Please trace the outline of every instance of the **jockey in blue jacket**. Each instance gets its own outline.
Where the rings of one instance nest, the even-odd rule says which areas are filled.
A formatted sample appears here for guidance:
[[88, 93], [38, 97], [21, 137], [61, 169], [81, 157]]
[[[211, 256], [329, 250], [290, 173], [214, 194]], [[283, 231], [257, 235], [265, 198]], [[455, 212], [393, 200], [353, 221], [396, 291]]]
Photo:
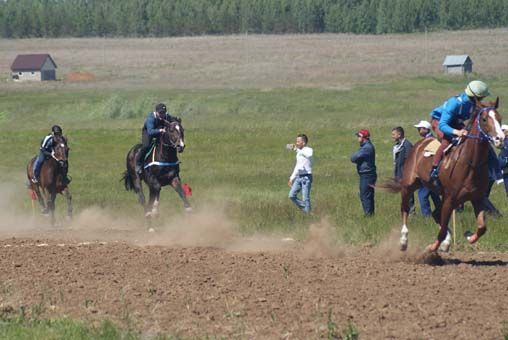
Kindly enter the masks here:
[[136, 156], [136, 174], [141, 175], [143, 171], [143, 167], [144, 159], [146, 154], [150, 148], [153, 139], [159, 137], [161, 133], [165, 132], [165, 122], [170, 122], [174, 120], [174, 117], [167, 113], [167, 109], [165, 104], [161, 103], [156, 105], [154, 112], [150, 112], [145, 120], [142, 130], [142, 139], [141, 137], [142, 144], [141, 148]]
[[[35, 160], [33, 166], [33, 175], [31, 180], [35, 184], [39, 182], [40, 173], [43, 163], [46, 158], [51, 156], [53, 150], [54, 144], [54, 136], [62, 136], [63, 132], [61, 127], [55, 124], [51, 129], [51, 133], [49, 134], [42, 140], [39, 154]], [[64, 181], [68, 184], [70, 180], [67, 175], [68, 168], [65, 168]]]
[[443, 155], [444, 151], [452, 141], [452, 138], [466, 136], [469, 132], [465, 129], [464, 121], [468, 120], [473, 112], [478, 102], [489, 95], [489, 88], [484, 82], [477, 80], [469, 82], [464, 92], [447, 100], [440, 106], [434, 109], [430, 114], [432, 127], [441, 143], [434, 156], [431, 174], [431, 178], [438, 179], [438, 167]]

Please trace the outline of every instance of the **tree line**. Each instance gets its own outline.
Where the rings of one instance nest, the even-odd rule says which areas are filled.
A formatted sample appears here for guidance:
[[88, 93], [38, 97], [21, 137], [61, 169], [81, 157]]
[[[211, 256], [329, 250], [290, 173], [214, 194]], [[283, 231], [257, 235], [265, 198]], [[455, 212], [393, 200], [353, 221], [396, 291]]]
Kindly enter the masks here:
[[508, 0], [0, 0], [0, 38], [54, 37], [90, 37], [99, 36], [118, 37], [172, 36], [216, 34], [258, 33], [269, 34], [292, 33], [318, 33], [323, 32], [368, 34], [405, 33], [441, 29], [453, 30], [479, 28], [490, 28], [508, 26]]

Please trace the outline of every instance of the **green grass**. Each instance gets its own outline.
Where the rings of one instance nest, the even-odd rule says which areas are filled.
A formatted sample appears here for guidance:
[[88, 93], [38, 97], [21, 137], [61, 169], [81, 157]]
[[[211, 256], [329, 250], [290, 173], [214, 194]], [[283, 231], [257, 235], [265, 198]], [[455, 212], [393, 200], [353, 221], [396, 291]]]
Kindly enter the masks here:
[[[413, 124], [428, 117], [428, 112], [449, 96], [461, 91], [466, 82], [463, 78], [421, 77], [414, 79], [356, 87], [350, 90], [292, 88], [268, 90], [247, 89], [239, 90], [170, 90], [166, 91], [100, 90], [7, 91], [0, 93], [0, 150], [3, 158], [0, 167], [0, 182], [12, 183], [21, 188], [25, 180], [24, 169], [29, 158], [35, 155], [41, 139], [55, 122], [62, 126], [70, 144], [70, 170], [76, 213], [90, 206], [102, 207], [117, 215], [141, 216], [142, 212], [133, 193], [126, 192], [119, 181], [125, 166], [125, 154], [139, 139], [144, 117], [157, 101], [166, 101], [171, 112], [182, 116], [186, 132], [187, 149], [182, 156], [182, 180], [190, 184], [194, 192], [192, 203], [198, 208], [204, 206], [221, 207], [243, 233], [283, 233], [304, 237], [308, 225], [325, 219], [335, 228], [338, 239], [346, 243], [376, 243], [385, 238], [391, 229], [399, 226], [399, 195], [376, 192], [376, 217], [364, 219], [358, 196], [358, 178], [349, 156], [359, 148], [353, 132], [362, 127], [370, 128], [376, 149], [379, 181], [392, 175], [392, 164], [390, 131], [394, 126], [402, 125], [413, 143], [418, 139]], [[294, 164], [294, 154], [284, 149], [285, 144], [293, 141], [297, 134], [302, 132], [308, 135], [315, 152], [315, 180], [312, 191], [313, 217], [302, 216], [287, 198], [287, 180]], [[508, 228], [502, 219], [489, 219], [489, 230], [475, 249], [507, 250]], [[410, 221], [411, 236], [429, 243], [437, 234], [436, 225], [418, 216]], [[181, 213], [181, 203], [170, 189], [162, 193], [161, 209], [168, 216]], [[457, 235], [475, 226], [472, 209], [466, 205], [466, 211], [458, 216]], [[491, 198], [506, 217], [506, 197], [501, 187], [495, 186]], [[10, 206], [19, 211], [29, 212], [31, 206], [25, 194], [13, 197]], [[487, 79], [496, 95], [508, 92], [508, 79]], [[60, 197], [56, 203], [61, 214], [65, 204]], [[459, 249], [471, 249], [458, 238]]]

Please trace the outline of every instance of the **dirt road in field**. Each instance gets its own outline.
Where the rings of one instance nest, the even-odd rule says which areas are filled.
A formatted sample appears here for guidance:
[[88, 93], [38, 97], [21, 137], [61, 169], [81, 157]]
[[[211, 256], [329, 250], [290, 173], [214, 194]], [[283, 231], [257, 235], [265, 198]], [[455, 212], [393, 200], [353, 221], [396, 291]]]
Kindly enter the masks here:
[[310, 339], [332, 337], [340, 338], [349, 324], [356, 326], [361, 339], [503, 339], [503, 325], [508, 319], [508, 254], [480, 253], [450, 253], [425, 265], [416, 253], [402, 256], [397, 251], [373, 247], [330, 249], [325, 243], [254, 239], [245, 239], [231, 247], [152, 245], [163, 236], [153, 233], [144, 239], [115, 241], [119, 233], [105, 237], [106, 241], [65, 233], [45, 233], [46, 238], [4, 238], [0, 243], [0, 311], [3, 318], [16, 314], [23, 305], [28, 313], [43, 317], [66, 316], [77, 319], [91, 321], [110, 319], [123, 326], [138, 329], [148, 337], [160, 332], [187, 337], [223, 336], [227, 338], [256, 339]]

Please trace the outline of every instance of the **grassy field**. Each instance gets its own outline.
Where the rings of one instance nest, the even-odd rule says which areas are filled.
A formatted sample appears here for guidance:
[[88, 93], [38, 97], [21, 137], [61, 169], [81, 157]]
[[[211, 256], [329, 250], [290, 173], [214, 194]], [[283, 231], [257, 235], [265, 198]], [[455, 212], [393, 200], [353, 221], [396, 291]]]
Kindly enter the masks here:
[[[220, 209], [244, 233], [284, 233], [303, 238], [310, 223], [329, 223], [337, 232], [338, 239], [347, 243], [380, 242], [399, 222], [398, 196], [380, 192], [376, 196], [377, 217], [364, 220], [358, 197], [358, 178], [349, 157], [359, 147], [353, 133], [360, 128], [370, 128], [376, 148], [379, 180], [392, 175], [390, 130], [399, 125], [406, 128], [408, 138], [415, 143], [417, 136], [413, 124], [428, 117], [428, 112], [446, 98], [462, 90], [468, 79], [439, 75], [441, 60], [446, 53], [469, 53], [475, 63], [476, 75], [490, 83], [494, 94], [501, 97], [501, 112], [508, 89], [506, 51], [508, 44], [506, 29], [381, 36], [324, 35], [207, 37], [160, 39], [108, 39], [0, 40], [0, 66], [6, 69], [16, 53], [49, 52], [58, 61], [60, 78], [73, 71], [88, 71], [98, 76], [95, 81], [83, 83], [54, 82], [23, 84], [0, 81], [0, 150], [3, 156], [0, 166], [0, 181], [15, 190], [4, 190], [1, 204], [27, 214], [31, 207], [23, 188], [26, 161], [36, 153], [41, 139], [56, 122], [63, 127], [71, 146], [70, 168], [76, 213], [94, 205], [117, 215], [140, 216], [141, 210], [133, 194], [125, 191], [120, 180], [127, 150], [139, 140], [144, 116], [159, 101], [166, 102], [171, 112], [183, 117], [188, 147], [182, 157], [182, 177], [194, 190], [193, 204], [198, 208]], [[312, 194], [315, 216], [303, 217], [287, 200], [287, 179], [294, 164], [294, 154], [283, 148], [299, 133], [306, 133], [315, 152], [315, 181]], [[502, 219], [489, 221], [490, 230], [478, 248], [506, 250], [506, 224]], [[415, 216], [412, 228], [426, 243], [435, 237], [436, 229], [430, 221]], [[181, 212], [181, 206], [174, 193], [168, 190], [162, 196], [163, 219]], [[474, 225], [471, 209], [467, 207], [466, 212], [459, 216], [459, 232]], [[505, 196], [500, 187], [494, 187], [492, 199], [507, 216]], [[62, 209], [61, 199], [56, 205]]]
[[[472, 56], [477, 77], [488, 81], [495, 95], [501, 96], [501, 114], [508, 94], [507, 29], [477, 31], [375, 36], [331, 35], [205, 37], [161, 39], [116, 39], [0, 40], [0, 68], [6, 71], [17, 53], [50, 52], [59, 65], [59, 78], [76, 71], [91, 72], [97, 77], [95, 81], [80, 83], [65, 82], [18, 84], [9, 82], [7, 70], [0, 82], [0, 215], [30, 216], [31, 207], [25, 188], [25, 165], [37, 151], [40, 141], [53, 124], [60, 124], [69, 138], [71, 186], [77, 216], [87, 208], [98, 207], [113, 216], [129, 218], [145, 228], [142, 211], [133, 193], [125, 191], [120, 179], [125, 167], [125, 155], [130, 147], [139, 141], [143, 119], [157, 102], [166, 102], [171, 112], [182, 117], [186, 132], [187, 149], [181, 158], [181, 178], [193, 188], [192, 202], [196, 210], [217, 209], [243, 234], [272, 234], [305, 238], [310, 224], [329, 225], [338, 244], [377, 244], [388, 238], [391, 231], [399, 228], [399, 195], [376, 192], [376, 216], [364, 219], [358, 196], [358, 176], [348, 157], [359, 148], [354, 133], [360, 128], [370, 128], [376, 148], [379, 181], [392, 175], [391, 128], [402, 125], [413, 143], [419, 138], [412, 124], [428, 117], [429, 111], [446, 98], [462, 90], [468, 79], [439, 75], [444, 55], [467, 53]], [[77, 338], [137, 338], [137, 334], [118, 330], [109, 323], [94, 327], [64, 319], [53, 321], [1, 320], [0, 337], [11, 338]], [[295, 161], [294, 154], [283, 147], [299, 133], [306, 133], [315, 152], [314, 183], [312, 192], [313, 216], [303, 216], [287, 198], [287, 180]], [[457, 249], [508, 251], [508, 227], [505, 218], [488, 220], [489, 232], [472, 248], [459, 237]], [[437, 230], [432, 222], [417, 215], [410, 222], [412, 241], [423, 247], [435, 238]], [[166, 221], [183, 214], [181, 203], [173, 191], [165, 188], [161, 200], [162, 221]], [[464, 213], [458, 215], [458, 235], [475, 226], [472, 209], [468, 204]], [[494, 186], [491, 199], [504, 215], [508, 216], [505, 193], [501, 186]], [[59, 218], [63, 217], [64, 199], [57, 198]]]
[[[407, 137], [414, 142], [418, 138], [412, 124], [426, 117], [434, 105], [463, 87], [464, 80], [439, 77], [421, 77], [412, 79], [369, 85], [360, 85], [348, 90], [291, 88], [266, 90], [249, 89], [231, 90], [157, 90], [147, 91], [93, 90], [7, 91], [0, 95], [0, 111], [2, 115], [0, 146], [3, 156], [0, 179], [4, 183], [15, 183], [20, 188], [14, 196], [15, 206], [20, 212], [29, 212], [31, 204], [22, 190], [26, 160], [37, 152], [37, 145], [54, 122], [62, 125], [70, 143], [72, 188], [77, 213], [88, 207], [94, 206], [106, 209], [114, 214], [138, 216], [142, 213], [133, 194], [125, 191], [120, 179], [127, 150], [138, 141], [143, 118], [154, 102], [166, 100], [172, 112], [183, 117], [188, 147], [182, 157], [182, 177], [194, 190], [194, 206], [221, 208], [243, 233], [283, 233], [303, 238], [310, 223], [327, 222], [336, 230], [338, 239], [347, 243], [380, 242], [399, 221], [398, 196], [380, 192], [376, 196], [376, 218], [364, 219], [358, 197], [358, 178], [349, 157], [358, 147], [354, 132], [359, 128], [366, 127], [371, 129], [377, 152], [378, 175], [381, 180], [392, 175], [390, 130], [399, 124], [407, 129]], [[315, 182], [311, 198], [316, 213], [311, 217], [303, 217], [287, 199], [287, 179], [294, 164], [294, 154], [283, 148], [300, 132], [308, 133], [315, 155]], [[479, 245], [480, 249], [506, 250], [506, 225], [503, 219], [489, 220], [489, 232]], [[181, 213], [181, 205], [173, 191], [167, 190], [162, 195], [162, 210], [166, 218]], [[414, 232], [427, 241], [434, 238], [437, 231], [430, 221], [416, 216], [412, 222]], [[505, 202], [506, 197], [501, 187], [494, 187], [492, 199], [504, 214], [508, 214]], [[459, 233], [475, 224], [470, 207], [459, 218]], [[487, 78], [496, 94], [508, 92], [508, 81], [500, 78]], [[63, 209], [63, 199], [57, 205]]]

